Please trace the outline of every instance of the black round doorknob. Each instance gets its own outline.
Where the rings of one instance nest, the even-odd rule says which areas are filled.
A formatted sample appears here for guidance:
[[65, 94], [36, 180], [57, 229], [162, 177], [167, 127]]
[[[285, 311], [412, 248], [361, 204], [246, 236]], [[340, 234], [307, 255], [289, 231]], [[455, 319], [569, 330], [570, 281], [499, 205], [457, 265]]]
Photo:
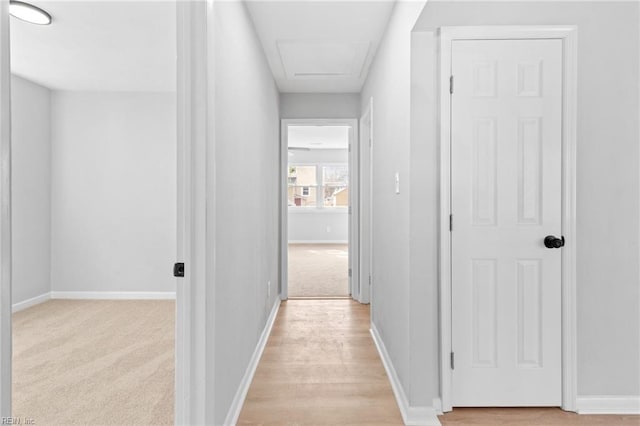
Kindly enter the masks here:
[[550, 235], [545, 237], [544, 242], [545, 247], [550, 248], [560, 248], [564, 246], [565, 244], [565, 240], [563, 236], [562, 237], [558, 238], [552, 235]]

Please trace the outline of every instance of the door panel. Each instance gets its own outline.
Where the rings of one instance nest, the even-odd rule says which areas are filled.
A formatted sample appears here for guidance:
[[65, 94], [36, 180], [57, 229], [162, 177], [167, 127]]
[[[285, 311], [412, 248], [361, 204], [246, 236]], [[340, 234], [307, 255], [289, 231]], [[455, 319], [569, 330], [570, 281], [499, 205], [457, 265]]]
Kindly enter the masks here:
[[452, 345], [455, 356], [452, 401], [454, 406], [556, 406], [561, 404], [561, 250], [544, 248], [543, 239], [547, 235], [561, 236], [562, 84], [562, 42], [558, 40], [483, 40], [479, 41], [453, 41], [452, 46], [452, 74], [454, 78], [451, 117], [451, 170], [453, 229], [451, 234], [452, 254]]

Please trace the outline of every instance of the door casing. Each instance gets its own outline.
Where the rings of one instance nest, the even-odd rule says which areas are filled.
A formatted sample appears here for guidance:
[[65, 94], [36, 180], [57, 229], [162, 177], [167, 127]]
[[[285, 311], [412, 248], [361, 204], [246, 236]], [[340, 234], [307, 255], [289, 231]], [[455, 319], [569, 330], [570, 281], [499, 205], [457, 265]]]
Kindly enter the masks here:
[[[373, 193], [372, 189], [373, 175], [373, 98], [370, 98], [366, 109], [363, 113], [360, 119], [360, 148], [359, 152], [360, 162], [360, 217], [361, 217], [359, 234], [360, 256], [360, 278], [361, 290], [359, 299], [361, 303], [370, 303], [372, 299], [373, 261], [372, 255], [373, 251], [372, 240], [373, 242], [373, 209], [372, 205], [373, 201]], [[368, 134], [368, 141], [363, 138]], [[368, 132], [363, 131], [366, 125]], [[365, 203], [365, 194], [367, 198]]]
[[576, 375], [576, 265], [575, 261], [576, 239], [576, 166], [577, 52], [577, 26], [497, 26], [443, 27], [439, 29], [440, 64], [439, 68], [440, 102], [439, 132], [440, 146], [440, 220], [439, 243], [440, 267], [439, 281], [440, 305], [440, 368], [442, 408], [444, 412], [452, 411], [452, 372], [450, 364], [450, 355], [452, 350], [451, 241], [449, 218], [451, 211], [451, 106], [450, 87], [452, 42], [456, 40], [558, 39], [563, 40], [562, 170], [562, 232], [566, 239], [566, 243], [562, 250], [562, 292], [562, 410], [576, 411], [577, 380]]
[[351, 119], [339, 118], [335, 119], [281, 119], [280, 171], [280, 239], [279, 243], [280, 255], [280, 300], [288, 300], [288, 200], [287, 196], [288, 140], [288, 129], [289, 125], [310, 126], [350, 126], [349, 139], [349, 197], [350, 203], [349, 224], [349, 267], [352, 272], [349, 282], [349, 291], [354, 299], [360, 301], [359, 289], [361, 288], [358, 272], [359, 268], [359, 250], [357, 233], [359, 228], [359, 186], [357, 177], [359, 172], [359, 165], [357, 153], [359, 152], [358, 133], [358, 119]]
[[10, 92], [11, 88], [9, 42], [9, 1], [0, 0], [0, 416], [4, 418], [11, 418], [12, 366], [11, 362], [12, 352], [12, 340], [11, 315], [12, 311], [11, 290], [11, 185], [10, 177], [11, 153], [11, 135]]
[[215, 229], [215, 120], [214, 29], [215, 9], [213, 0], [202, 2], [176, 2], [177, 75], [177, 235], [176, 260], [185, 263], [185, 277], [177, 279], [176, 287], [175, 394], [175, 424], [180, 425], [212, 423], [214, 416], [214, 405], [209, 402], [214, 400], [214, 344], [215, 318], [212, 307], [215, 303], [215, 255], [214, 251]]

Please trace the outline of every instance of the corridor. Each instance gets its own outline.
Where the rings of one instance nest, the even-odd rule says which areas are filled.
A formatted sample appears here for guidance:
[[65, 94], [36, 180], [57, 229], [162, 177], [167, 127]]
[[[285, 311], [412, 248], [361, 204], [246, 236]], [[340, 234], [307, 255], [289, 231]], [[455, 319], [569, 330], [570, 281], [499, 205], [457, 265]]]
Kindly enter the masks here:
[[290, 300], [282, 303], [271, 334], [250, 388], [237, 424], [241, 425], [310, 424], [334, 424], [399, 425], [403, 424], [388, 378], [369, 332], [370, 307], [350, 300]]

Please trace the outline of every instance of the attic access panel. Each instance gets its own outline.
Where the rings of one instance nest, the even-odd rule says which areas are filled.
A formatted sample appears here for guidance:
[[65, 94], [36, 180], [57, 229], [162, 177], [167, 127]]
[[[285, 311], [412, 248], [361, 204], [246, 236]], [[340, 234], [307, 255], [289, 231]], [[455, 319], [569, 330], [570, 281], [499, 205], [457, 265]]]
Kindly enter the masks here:
[[297, 41], [278, 41], [278, 48], [279, 54], [287, 79], [324, 78], [359, 78], [363, 71], [370, 47], [370, 43], [319, 42]]

